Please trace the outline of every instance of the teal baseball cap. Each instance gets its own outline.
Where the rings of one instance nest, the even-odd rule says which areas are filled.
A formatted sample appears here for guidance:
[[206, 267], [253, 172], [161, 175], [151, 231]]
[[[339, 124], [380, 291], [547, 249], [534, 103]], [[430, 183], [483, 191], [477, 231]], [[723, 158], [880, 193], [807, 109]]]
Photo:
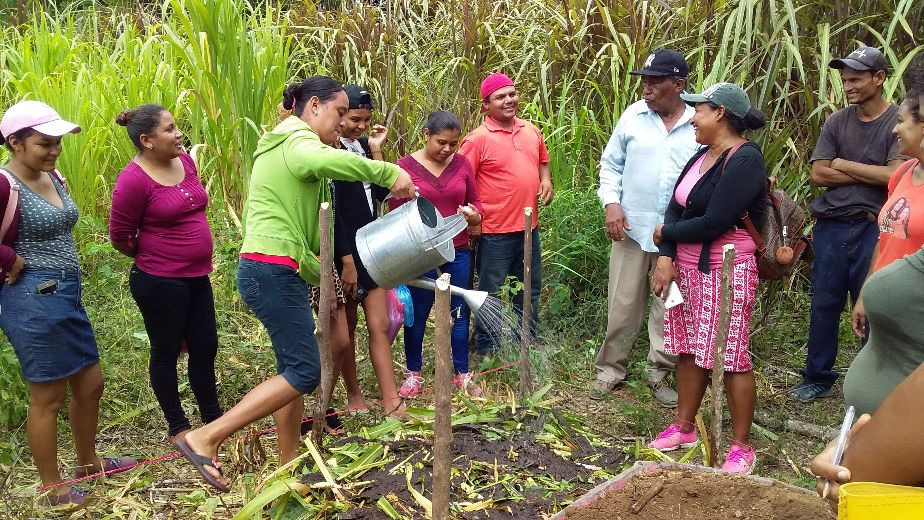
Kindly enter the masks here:
[[690, 94], [684, 93], [679, 96], [689, 105], [694, 105], [698, 103], [711, 103], [718, 106], [721, 106], [739, 118], [743, 118], [747, 115], [751, 108], [751, 104], [747, 93], [740, 87], [734, 84], [725, 82], [720, 82], [709, 87], [699, 94]]

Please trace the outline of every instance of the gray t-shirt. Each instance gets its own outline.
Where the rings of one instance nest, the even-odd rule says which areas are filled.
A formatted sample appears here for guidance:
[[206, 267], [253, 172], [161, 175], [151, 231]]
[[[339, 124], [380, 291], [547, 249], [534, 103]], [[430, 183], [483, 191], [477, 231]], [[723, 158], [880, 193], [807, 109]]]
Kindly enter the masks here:
[[74, 239], [71, 231], [79, 217], [78, 209], [54, 175], [49, 174], [63, 204], [63, 208], [59, 208], [37, 195], [23, 182], [19, 182], [19, 206], [21, 218], [17, 235], [13, 248], [23, 259], [28, 267], [77, 270], [79, 266]]
[[[898, 107], [892, 104], [879, 118], [868, 122], [861, 121], [857, 113], [857, 106], [853, 105], [833, 113], [825, 122], [810, 161], [841, 159], [872, 165], [886, 165], [889, 161], [899, 158], [899, 148], [897, 140], [892, 131], [898, 120]], [[852, 219], [878, 215], [887, 197], [887, 187], [862, 183], [826, 188], [825, 192], [810, 204], [809, 209], [814, 217]]]

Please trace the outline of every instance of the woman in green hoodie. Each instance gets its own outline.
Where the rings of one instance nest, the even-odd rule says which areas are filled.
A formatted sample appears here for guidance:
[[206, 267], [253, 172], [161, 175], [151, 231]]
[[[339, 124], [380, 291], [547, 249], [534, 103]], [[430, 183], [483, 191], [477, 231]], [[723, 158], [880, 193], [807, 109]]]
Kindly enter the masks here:
[[245, 211], [245, 229], [238, 270], [238, 287], [243, 300], [263, 323], [269, 333], [277, 363], [277, 375], [261, 383], [219, 419], [190, 432], [175, 443], [208, 483], [223, 491], [228, 489], [217, 459], [217, 448], [229, 435], [255, 421], [272, 413], [276, 422], [280, 464], [285, 464], [296, 457], [304, 408], [303, 396], [317, 388], [320, 378], [320, 361], [307, 285], [319, 284], [320, 230], [318, 216], [320, 203], [331, 200], [328, 179], [369, 182], [389, 188], [395, 197], [414, 197], [415, 188], [409, 175], [396, 165], [363, 158], [351, 152], [334, 148], [340, 133], [341, 122], [349, 107], [347, 95], [340, 84], [327, 77], [313, 76], [300, 83], [289, 85], [283, 93], [283, 109], [292, 110], [291, 115], [262, 137], [257, 147]]

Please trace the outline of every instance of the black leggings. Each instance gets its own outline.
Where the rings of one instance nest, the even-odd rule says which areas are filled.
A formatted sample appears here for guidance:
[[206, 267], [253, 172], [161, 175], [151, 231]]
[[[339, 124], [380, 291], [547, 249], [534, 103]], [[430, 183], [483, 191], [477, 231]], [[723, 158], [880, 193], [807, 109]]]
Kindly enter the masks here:
[[213, 295], [208, 276], [185, 278], [154, 276], [132, 266], [129, 278], [130, 289], [143, 317], [151, 346], [149, 369], [151, 385], [168, 424], [170, 436], [192, 428], [181, 406], [178, 388], [177, 366], [181, 345], [185, 340], [188, 350], [188, 375], [191, 388], [198, 404], [201, 418], [204, 423], [215, 420], [222, 414], [217, 395], [215, 369], [215, 361], [218, 345]]

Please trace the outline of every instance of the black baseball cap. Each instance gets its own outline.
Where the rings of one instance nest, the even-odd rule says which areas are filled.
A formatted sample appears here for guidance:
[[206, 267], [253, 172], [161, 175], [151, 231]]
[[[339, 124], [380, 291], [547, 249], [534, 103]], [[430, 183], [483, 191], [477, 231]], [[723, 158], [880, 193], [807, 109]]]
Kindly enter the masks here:
[[889, 65], [887, 60], [880, 50], [874, 47], [862, 46], [844, 58], [831, 60], [828, 66], [835, 69], [849, 68], [854, 70], [878, 72], [880, 70], [884, 70], [888, 75], [889, 69]]
[[644, 62], [643, 68], [630, 72], [631, 75], [652, 76], [670, 76], [687, 77], [689, 74], [689, 66], [682, 53], [670, 49], [658, 49], [649, 55]]
[[349, 103], [349, 109], [372, 109], [372, 101], [370, 93], [360, 86], [350, 84], [352, 85], [344, 85], [344, 89], [348, 97]]

